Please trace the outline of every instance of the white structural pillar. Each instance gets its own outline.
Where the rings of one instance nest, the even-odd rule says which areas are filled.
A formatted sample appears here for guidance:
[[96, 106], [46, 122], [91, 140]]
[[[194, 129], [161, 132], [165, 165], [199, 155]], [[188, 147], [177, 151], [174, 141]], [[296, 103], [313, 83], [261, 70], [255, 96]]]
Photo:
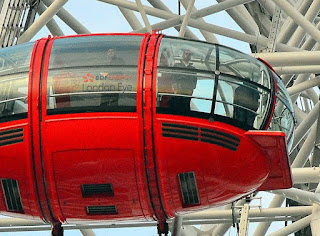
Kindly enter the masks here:
[[140, 0], [136, 0], [136, 3], [142, 18], [145, 24], [146, 28], [149, 33], [152, 33], [152, 29], [150, 25], [150, 23], [147, 17], [147, 15], [143, 6]]
[[292, 168], [292, 175], [294, 184], [305, 183], [319, 183], [320, 181], [320, 167], [311, 167], [307, 168]]
[[[64, 36], [64, 34], [63, 32], [54, 19], [52, 19], [46, 24], [48, 25], [46, 25], [53, 36]], [[39, 15], [43, 14], [44, 11], [45, 13], [46, 7], [42, 1], [39, 2], [38, 11]]]
[[268, 235], [269, 236], [286, 236], [292, 233], [294, 233], [305, 227], [309, 225], [311, 221], [311, 215], [308, 216], [303, 218], [281, 229], [275, 232]]
[[317, 29], [312, 23], [305, 19], [303, 15], [298, 12], [288, 1], [280, 0], [273, 0], [282, 10], [286, 12], [288, 16], [289, 16], [301, 27], [318, 42], [320, 42], [320, 33]]
[[80, 229], [80, 231], [83, 235], [84, 236], [96, 236], [96, 235], [92, 229]]
[[311, 79], [293, 86], [287, 89], [290, 96], [300, 93], [306, 90], [315, 86], [319, 86], [320, 84], [320, 77], [316, 77], [316, 78]]
[[280, 75], [284, 75], [287, 74], [291, 75], [296, 74], [302, 74], [309, 73], [307, 74], [314, 73], [319, 74], [320, 72], [320, 66], [318, 65], [311, 65], [309, 66], [291, 66], [273, 67], [276, 72]]
[[252, 56], [266, 60], [270, 65], [275, 66], [301, 66], [306, 65], [304, 66], [315, 65], [319, 65], [320, 57], [320, 52], [318, 51], [302, 51], [300, 52], [286, 52], [264, 53], [260, 53], [252, 54]]
[[311, 219], [310, 225], [311, 227], [312, 232], [312, 236], [320, 236], [320, 208], [319, 204], [313, 204]]
[[40, 29], [48, 23], [53, 17], [63, 6], [69, 0], [56, 0], [47, 9], [29, 28], [29, 29], [24, 32], [21, 36], [18, 41], [18, 44], [30, 41], [40, 30]]
[[179, 33], [178, 37], [183, 37], [185, 33], [190, 17], [195, 1], [196, 0], [190, 0], [188, 6], [187, 11], [183, 19], [183, 20]]
[[182, 228], [182, 222], [183, 218], [182, 216], [178, 216], [178, 215], [174, 218], [173, 222], [172, 231], [172, 236], [181, 236]]
[[[90, 34], [91, 32], [75, 18], [66, 10], [63, 8], [61, 8], [57, 14], [58, 17], [63, 21], [74, 31], [78, 34]], [[43, 0], [44, 3], [48, 6], [50, 6], [53, 2], [53, 0]]]
[[[315, 203], [313, 205], [312, 211], [311, 218], [312, 216], [310, 225], [311, 226], [312, 236], [320, 236], [320, 205]], [[315, 192], [316, 194], [320, 194], [320, 185], [319, 183]]]

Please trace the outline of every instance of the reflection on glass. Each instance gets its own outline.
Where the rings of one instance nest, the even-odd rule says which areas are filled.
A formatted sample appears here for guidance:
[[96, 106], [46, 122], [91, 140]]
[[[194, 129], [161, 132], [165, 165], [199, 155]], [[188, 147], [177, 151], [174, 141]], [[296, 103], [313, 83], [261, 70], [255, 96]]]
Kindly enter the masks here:
[[90, 111], [135, 111], [136, 107], [136, 92], [137, 80], [136, 69], [122, 69], [100, 68], [90, 69], [90, 71], [82, 69], [74, 69], [66, 71], [60, 70], [53, 70], [49, 71], [47, 88], [48, 94], [47, 109], [53, 111], [48, 113], [62, 113]]
[[0, 117], [5, 117], [12, 116], [18, 114], [26, 114], [28, 111], [28, 73], [23, 73], [17, 75], [17, 74], [5, 76], [0, 77]]
[[281, 131], [285, 133], [287, 142], [288, 143], [288, 147], [290, 150], [293, 140], [293, 134], [295, 122], [294, 121], [294, 115], [293, 106], [290, 98], [286, 92], [285, 91], [285, 87], [277, 75], [274, 74], [275, 78], [276, 78], [277, 84], [276, 103], [273, 116], [269, 127], [270, 130], [279, 131]]
[[253, 128], [258, 129], [265, 128], [268, 120], [266, 117], [270, 113], [271, 95], [271, 83], [272, 83], [268, 69], [263, 63], [247, 55], [240, 52], [223, 46], [168, 37], [164, 37], [161, 42], [158, 55], [157, 94], [157, 112], [189, 116], [217, 119], [245, 129]]
[[0, 50], [0, 118], [4, 118], [0, 122], [13, 119], [26, 118], [28, 110], [28, 94], [29, 70], [32, 51], [34, 43], [26, 43], [14, 47], [4, 48]]
[[103, 35], [99, 36], [90, 36], [70, 38], [63, 38], [55, 40], [53, 46], [50, 57], [47, 90], [47, 104], [48, 114], [77, 112], [132, 111], [136, 111], [137, 72], [142, 36], [114, 35]]

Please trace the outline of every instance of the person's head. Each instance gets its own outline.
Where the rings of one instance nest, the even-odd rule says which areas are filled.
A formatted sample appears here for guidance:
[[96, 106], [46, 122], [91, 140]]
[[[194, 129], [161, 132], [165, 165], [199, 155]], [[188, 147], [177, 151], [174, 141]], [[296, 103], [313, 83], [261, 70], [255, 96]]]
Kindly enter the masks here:
[[189, 50], [185, 50], [183, 53], [182, 58], [183, 61], [187, 63], [190, 61], [192, 54], [193, 53]]
[[160, 60], [159, 65], [162, 66], [168, 66], [169, 65], [167, 56], [166, 56], [163, 52], [160, 57]]
[[189, 78], [187, 79], [174, 79], [172, 83], [173, 91], [176, 94], [192, 95], [193, 94], [193, 90], [196, 88], [197, 80], [194, 78]]
[[109, 49], [107, 52], [107, 59], [109, 60], [113, 60], [111, 59], [115, 58], [115, 50], [113, 49]]

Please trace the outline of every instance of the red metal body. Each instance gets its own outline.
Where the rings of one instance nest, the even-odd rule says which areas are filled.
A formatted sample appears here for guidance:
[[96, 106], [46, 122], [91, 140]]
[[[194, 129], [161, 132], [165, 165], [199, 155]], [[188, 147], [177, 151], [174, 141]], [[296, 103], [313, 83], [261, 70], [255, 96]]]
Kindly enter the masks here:
[[[200, 118], [156, 113], [156, 90], [157, 52], [162, 35], [146, 33], [142, 42], [137, 71], [137, 105], [136, 112], [100, 112], [48, 115], [46, 108], [47, 79], [50, 51], [55, 38], [41, 39], [35, 43], [29, 74], [29, 111], [27, 119], [0, 123], [0, 132], [4, 138], [7, 131], [23, 132], [23, 142], [0, 147], [0, 178], [18, 180], [23, 212], [8, 212], [3, 191], [0, 191], [0, 210], [2, 214], [24, 217], [40, 218], [50, 222], [65, 222], [129, 220], [157, 220], [164, 223], [167, 218], [188, 212], [226, 204], [243, 197], [257, 190], [267, 190], [292, 187], [292, 183], [284, 134], [280, 132], [258, 131], [247, 131], [219, 121], [212, 122]], [[184, 203], [180, 177], [181, 173], [194, 173], [199, 199], [194, 203]], [[83, 196], [82, 186], [92, 184], [112, 184], [112, 193], [99, 193]], [[115, 206], [116, 210], [112, 212], [92, 214], [88, 213], [88, 206]], [[228, 142], [232, 143], [232, 148], [228, 147]]]

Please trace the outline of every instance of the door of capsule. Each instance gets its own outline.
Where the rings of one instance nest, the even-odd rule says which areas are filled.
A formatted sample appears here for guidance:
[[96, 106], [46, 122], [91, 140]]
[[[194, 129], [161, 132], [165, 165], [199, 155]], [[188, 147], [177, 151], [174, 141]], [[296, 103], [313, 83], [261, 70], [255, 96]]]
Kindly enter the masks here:
[[92, 35], [88, 36], [57, 38], [50, 39], [45, 54], [43, 69], [42, 86], [40, 131], [41, 135], [42, 157], [48, 201], [55, 219], [71, 222], [81, 219], [99, 220], [135, 218], [142, 219], [151, 217], [145, 191], [143, 172], [143, 144], [141, 110], [141, 95], [141, 83], [140, 72], [143, 58], [139, 57], [145, 51], [145, 39], [143, 35]]

